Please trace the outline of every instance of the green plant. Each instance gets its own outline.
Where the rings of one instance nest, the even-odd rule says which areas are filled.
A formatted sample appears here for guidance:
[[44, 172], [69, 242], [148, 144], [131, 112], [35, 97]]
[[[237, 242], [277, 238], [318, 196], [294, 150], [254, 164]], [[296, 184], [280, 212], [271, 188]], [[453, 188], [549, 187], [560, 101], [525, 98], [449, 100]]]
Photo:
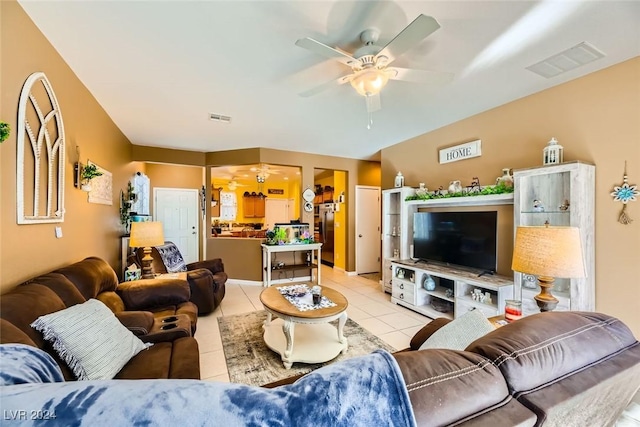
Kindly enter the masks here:
[[0, 143], [4, 142], [9, 136], [10, 134], [10, 127], [8, 123], [1, 121], [0, 122]]
[[89, 165], [85, 165], [82, 169], [81, 176], [82, 181], [87, 182], [96, 177], [101, 176], [104, 174], [98, 170], [96, 165], [94, 164], [87, 164]]
[[485, 195], [489, 195], [513, 193], [514, 189], [513, 186], [506, 186], [502, 181], [498, 184], [493, 186], [487, 186], [478, 191], [470, 192], [464, 192], [441, 194], [428, 193], [424, 195], [415, 195], [406, 197], [405, 201], [418, 200], [426, 200], [459, 197], [468, 197]]

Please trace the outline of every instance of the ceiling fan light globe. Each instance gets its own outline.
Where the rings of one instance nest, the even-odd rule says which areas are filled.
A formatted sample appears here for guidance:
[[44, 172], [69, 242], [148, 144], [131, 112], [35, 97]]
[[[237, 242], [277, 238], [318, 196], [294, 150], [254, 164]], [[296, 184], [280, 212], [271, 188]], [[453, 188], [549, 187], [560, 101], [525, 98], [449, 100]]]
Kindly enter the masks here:
[[389, 75], [382, 70], [374, 68], [370, 68], [359, 71], [350, 81], [353, 88], [362, 96], [370, 96], [377, 95], [387, 83], [389, 79]]

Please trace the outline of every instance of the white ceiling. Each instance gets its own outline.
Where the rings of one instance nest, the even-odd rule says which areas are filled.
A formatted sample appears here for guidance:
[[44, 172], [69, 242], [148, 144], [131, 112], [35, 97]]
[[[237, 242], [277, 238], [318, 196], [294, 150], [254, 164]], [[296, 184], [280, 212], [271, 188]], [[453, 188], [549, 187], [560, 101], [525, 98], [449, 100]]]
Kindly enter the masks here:
[[[640, 1], [398, 1], [394, 2], [346, 1], [20, 1], [21, 5], [133, 144], [209, 152], [254, 147], [263, 147], [353, 158], [375, 158], [378, 150], [494, 107], [640, 55]], [[441, 88], [392, 80], [381, 92], [382, 110], [373, 114], [373, 128], [368, 131], [365, 101], [347, 83], [305, 99], [297, 94], [350, 72], [349, 67], [294, 45], [297, 39], [308, 37], [352, 53], [358, 46], [359, 32], [374, 26], [381, 30], [379, 44], [384, 45], [421, 13], [435, 17], [442, 27], [394, 62], [395, 66], [455, 73], [454, 81]], [[585, 41], [606, 54], [604, 58], [548, 80], [524, 68]], [[209, 112], [233, 117], [230, 124], [209, 121]]]

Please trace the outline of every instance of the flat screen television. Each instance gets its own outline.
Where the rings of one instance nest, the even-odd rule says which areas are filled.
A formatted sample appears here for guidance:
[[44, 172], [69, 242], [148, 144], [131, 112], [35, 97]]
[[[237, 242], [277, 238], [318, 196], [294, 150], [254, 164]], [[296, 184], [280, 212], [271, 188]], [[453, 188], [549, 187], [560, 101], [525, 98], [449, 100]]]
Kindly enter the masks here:
[[418, 212], [414, 214], [413, 235], [413, 257], [422, 261], [465, 267], [481, 270], [485, 272], [495, 272], [497, 267], [497, 211], [464, 211], [459, 212]]

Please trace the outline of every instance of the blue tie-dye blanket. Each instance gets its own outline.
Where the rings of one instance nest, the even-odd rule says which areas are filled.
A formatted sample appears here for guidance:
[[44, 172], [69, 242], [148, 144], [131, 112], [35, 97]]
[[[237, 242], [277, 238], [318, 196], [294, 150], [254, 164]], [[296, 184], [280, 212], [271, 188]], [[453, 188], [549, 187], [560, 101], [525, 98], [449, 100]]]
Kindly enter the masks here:
[[2, 411], [2, 425], [93, 426], [274, 426], [350, 426], [415, 426], [415, 420], [402, 375], [393, 357], [385, 351], [380, 350], [366, 356], [353, 358], [326, 366], [306, 375], [293, 384], [270, 389], [237, 384], [191, 380], [117, 380], [64, 382], [58, 366], [48, 354], [36, 348], [18, 344], [0, 345], [0, 404]]

